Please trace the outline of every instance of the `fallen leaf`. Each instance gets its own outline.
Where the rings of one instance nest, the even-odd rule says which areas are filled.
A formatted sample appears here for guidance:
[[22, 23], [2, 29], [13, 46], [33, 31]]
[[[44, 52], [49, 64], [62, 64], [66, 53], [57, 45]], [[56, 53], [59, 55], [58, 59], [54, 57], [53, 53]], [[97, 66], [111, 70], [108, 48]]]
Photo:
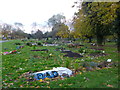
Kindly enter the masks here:
[[35, 87], [38, 88], [40, 88], [40, 86]]
[[44, 81], [49, 84], [51, 82], [48, 81]]
[[23, 85], [20, 85], [20, 87], [23, 87]]
[[113, 85], [108, 84], [107, 87], [113, 87]]
[[82, 72], [79, 73], [82, 74]]
[[62, 84], [59, 84], [59, 86], [62, 86]]
[[32, 88], [34, 88], [34, 86], [29, 86]]
[[48, 85], [47, 88], [50, 88]]
[[74, 84], [68, 84], [70, 86]]

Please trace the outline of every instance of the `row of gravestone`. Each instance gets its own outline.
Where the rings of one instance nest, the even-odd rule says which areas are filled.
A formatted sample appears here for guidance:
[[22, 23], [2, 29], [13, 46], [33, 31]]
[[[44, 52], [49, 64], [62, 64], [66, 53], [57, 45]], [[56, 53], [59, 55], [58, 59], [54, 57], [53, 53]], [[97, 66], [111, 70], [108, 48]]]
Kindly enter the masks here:
[[[65, 48], [56, 48], [55, 52], [56, 51], [61, 51], [61, 53], [65, 53], [67, 54], [63, 56], [66, 57], [73, 57], [77, 58], [84, 57], [78, 53], [73, 52], [69, 50], [65, 50]], [[50, 50], [46, 49], [38, 49], [36, 50], [30, 50], [33, 51], [44, 51], [48, 52]]]
[[[66, 55], [64, 55], [65, 57], [75, 57], [75, 58], [80, 58], [80, 57], [83, 57], [82, 54], [81, 55], [79, 53], [75, 53], [71, 51], [65, 51], [65, 48], [61, 48], [60, 49], [58, 48], [55, 50], [58, 51], [61, 50], [62, 52], [67, 53]], [[41, 43], [26, 43], [26, 45], [28, 45], [28, 46], [40, 45], [40, 46], [58, 46], [58, 44], [44, 44], [43, 45]], [[108, 54], [100, 53], [100, 54], [97, 53], [97, 54], [96, 53], [93, 53], [88, 56], [94, 56], [94, 57], [97, 57], [97, 56], [104, 56]], [[76, 46], [84, 46], [84, 45], [80, 45], [80, 44], [70, 44], [68, 45], [69, 48], [69, 45], [70, 45], [70, 48], [72, 46], [72, 47], [76, 47]], [[31, 50], [31, 51], [47, 51], [48, 52], [48, 50], [44, 50], [44, 49], [43, 50]], [[18, 46], [16, 48], [19, 49], [25, 46]], [[15, 43], [16, 45], [22, 45], [20, 43]], [[91, 49], [95, 49], [95, 48], [91, 48]], [[100, 49], [100, 50], [103, 50], [103, 49]], [[82, 48], [80, 48], [81, 50]], [[97, 51], [98, 49], [96, 49]], [[83, 51], [83, 50], [82, 50]], [[80, 52], [81, 53], [81, 52]]]

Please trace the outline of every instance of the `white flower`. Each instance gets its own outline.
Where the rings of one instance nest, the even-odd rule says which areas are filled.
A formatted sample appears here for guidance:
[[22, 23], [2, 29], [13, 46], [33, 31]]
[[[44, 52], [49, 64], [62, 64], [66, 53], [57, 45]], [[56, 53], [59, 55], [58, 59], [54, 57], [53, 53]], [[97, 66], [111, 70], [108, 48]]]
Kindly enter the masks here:
[[49, 55], [51, 56], [53, 54], [50, 53]]
[[23, 68], [18, 68], [21, 70], [23, 70]]
[[102, 53], [105, 53], [105, 51], [102, 51]]
[[108, 59], [107, 62], [111, 62], [112, 60], [113, 59]]
[[85, 53], [80, 53], [80, 55], [83, 55]]
[[11, 53], [12, 53], [12, 51], [8, 52]]

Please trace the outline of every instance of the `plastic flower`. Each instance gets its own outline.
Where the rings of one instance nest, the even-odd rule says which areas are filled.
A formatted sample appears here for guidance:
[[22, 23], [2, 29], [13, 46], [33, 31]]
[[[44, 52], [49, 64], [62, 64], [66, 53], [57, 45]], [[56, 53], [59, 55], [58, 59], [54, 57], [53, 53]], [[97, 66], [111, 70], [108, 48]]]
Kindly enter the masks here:
[[49, 78], [45, 78], [45, 80], [49, 80]]
[[39, 81], [42, 82], [44, 80], [40, 79]]
[[3, 55], [5, 55], [9, 54], [9, 52], [4, 52]]

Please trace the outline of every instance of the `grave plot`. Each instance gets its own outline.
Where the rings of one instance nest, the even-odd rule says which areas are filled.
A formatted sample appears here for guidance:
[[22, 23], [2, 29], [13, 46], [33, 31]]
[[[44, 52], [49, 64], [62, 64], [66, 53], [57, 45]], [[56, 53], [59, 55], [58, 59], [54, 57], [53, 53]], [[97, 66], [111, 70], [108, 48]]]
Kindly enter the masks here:
[[50, 50], [46, 49], [38, 49], [36, 50], [30, 50], [33, 51], [44, 51], [48, 52]]
[[65, 57], [69, 57], [78, 58], [83, 57], [83, 56], [77, 53], [71, 52], [70, 52], [65, 55], [63, 56]]

